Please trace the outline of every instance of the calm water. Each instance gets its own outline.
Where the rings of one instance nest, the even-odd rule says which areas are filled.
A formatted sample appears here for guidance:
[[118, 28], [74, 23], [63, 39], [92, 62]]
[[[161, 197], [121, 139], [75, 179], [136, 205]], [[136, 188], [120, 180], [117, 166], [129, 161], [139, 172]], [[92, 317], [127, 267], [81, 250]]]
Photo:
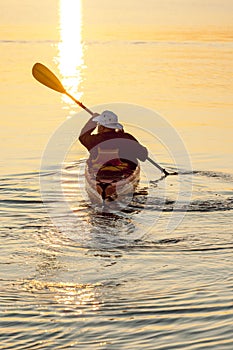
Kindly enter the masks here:
[[[2, 225], [0, 229], [1, 255], [0, 349], [149, 349], [153, 350], [174, 349], [206, 349], [231, 350], [233, 346], [232, 334], [233, 314], [233, 278], [232, 271], [233, 231], [232, 93], [232, 44], [230, 31], [218, 26], [206, 31], [196, 29], [183, 31], [177, 29], [157, 32], [145, 10], [138, 6], [127, 32], [117, 31], [117, 22], [96, 25], [98, 15], [91, 27], [92, 9], [83, 5], [83, 32], [78, 32], [80, 25], [76, 28], [76, 42], [67, 39], [70, 33], [64, 7], [59, 18], [58, 1], [52, 1], [43, 23], [33, 17], [31, 22], [25, 14], [40, 10], [32, 7], [20, 12], [21, 24], [11, 15], [3, 21], [0, 45], [2, 63], [0, 92], [1, 112], [0, 208]], [[84, 189], [85, 150], [75, 141], [66, 156], [60, 173], [53, 157], [48, 169], [40, 171], [41, 155], [56, 129], [76, 117], [74, 136], [78, 133], [85, 120], [85, 113], [73, 116], [80, 110], [67, 99], [37, 83], [31, 76], [31, 66], [38, 61], [46, 64], [59, 76], [70, 91], [92, 109], [98, 110], [98, 104], [127, 103], [158, 111], [171, 125], [169, 131], [176, 129], [183, 141], [192, 162], [192, 170], [178, 164], [179, 176], [161, 178], [160, 173], [150, 164], [142, 164], [142, 176], [137, 192], [130, 204], [121, 211], [113, 213], [103, 213], [90, 205]], [[158, 162], [171, 172], [177, 168], [164, 144], [148, 136], [148, 130], [159, 137], [160, 130], [156, 119], [137, 113], [120, 119], [151, 151]], [[189, 203], [176, 209], [177, 193], [181, 192], [181, 203], [192, 184], [192, 195]], [[184, 218], [176, 229], [168, 231], [167, 226], [174, 214]], [[40, 182], [48, 185], [43, 193], [46, 205], [41, 201]], [[58, 152], [66, 139], [65, 132], [56, 145]], [[141, 21], [144, 27], [137, 26], [138, 13], [143, 14]], [[77, 23], [70, 17], [71, 30]], [[62, 192], [57, 192], [56, 185], [61, 183]], [[109, 32], [105, 32], [103, 25], [109, 26]], [[67, 215], [66, 203], [71, 209]], [[62, 222], [62, 230], [56, 227]], [[12, 23], [12, 30], [6, 25]]]

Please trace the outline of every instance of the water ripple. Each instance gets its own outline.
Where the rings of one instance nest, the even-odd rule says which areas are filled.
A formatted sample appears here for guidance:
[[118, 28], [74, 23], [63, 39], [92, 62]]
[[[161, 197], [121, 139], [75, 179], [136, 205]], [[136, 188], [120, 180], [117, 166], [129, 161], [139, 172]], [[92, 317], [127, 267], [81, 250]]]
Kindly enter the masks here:
[[[174, 207], [174, 196], [177, 180], [175, 176], [166, 179], [167, 191], [164, 204], [159, 196], [160, 180], [147, 186], [142, 182], [129, 207], [115, 213], [103, 213], [97, 210], [83, 197], [77, 201], [76, 190], [78, 189], [76, 168], [68, 165], [64, 171], [63, 186], [77, 219], [77, 225], [64, 232], [55, 227], [42, 204], [38, 186], [38, 173], [19, 174], [0, 181], [2, 224], [0, 231], [0, 238], [3, 249], [1, 254], [0, 297], [1, 330], [0, 339], [2, 349], [36, 349], [40, 350], [51, 349], [141, 349], [158, 350], [184, 349], [195, 350], [204, 348], [229, 350], [233, 347], [232, 334], [233, 308], [232, 299], [233, 284], [232, 271], [232, 252], [233, 246], [231, 225], [232, 221], [232, 178], [230, 174], [207, 172], [194, 172], [194, 193], [184, 221], [177, 230], [171, 233], [164, 232], [164, 224]], [[59, 207], [62, 197], [56, 196], [50, 187], [49, 192], [51, 203], [57, 207], [57, 215], [68, 223], [68, 218]], [[150, 232], [144, 235], [145, 224], [160, 210], [162, 214], [160, 220], [153, 224]], [[56, 172], [52, 171], [44, 176], [56, 178]], [[137, 230], [143, 233], [138, 239], [134, 234]], [[184, 181], [189, 181], [189, 174], [183, 174]]]

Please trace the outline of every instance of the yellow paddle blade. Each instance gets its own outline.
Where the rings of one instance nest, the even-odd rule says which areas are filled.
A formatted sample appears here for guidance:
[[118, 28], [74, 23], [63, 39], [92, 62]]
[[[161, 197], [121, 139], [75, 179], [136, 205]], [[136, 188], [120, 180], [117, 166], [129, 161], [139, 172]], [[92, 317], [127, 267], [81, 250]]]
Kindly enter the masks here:
[[65, 89], [57, 77], [44, 65], [40, 63], [35, 63], [32, 69], [32, 73], [35, 79], [37, 80], [42, 84], [52, 89], [61, 93], [66, 93], [66, 91]]

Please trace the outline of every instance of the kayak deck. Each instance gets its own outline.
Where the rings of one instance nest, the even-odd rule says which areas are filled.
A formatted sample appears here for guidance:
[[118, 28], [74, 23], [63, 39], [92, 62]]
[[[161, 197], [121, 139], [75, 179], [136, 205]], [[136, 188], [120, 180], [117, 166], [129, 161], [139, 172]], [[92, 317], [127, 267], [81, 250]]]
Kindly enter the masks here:
[[86, 190], [91, 201], [95, 204], [99, 204], [101, 205], [113, 202], [121, 202], [128, 198], [132, 197], [139, 182], [140, 176], [140, 166], [130, 173], [121, 174], [121, 176], [108, 177], [106, 178], [97, 176], [96, 174], [89, 171], [88, 166], [86, 166], [85, 174], [86, 184]]

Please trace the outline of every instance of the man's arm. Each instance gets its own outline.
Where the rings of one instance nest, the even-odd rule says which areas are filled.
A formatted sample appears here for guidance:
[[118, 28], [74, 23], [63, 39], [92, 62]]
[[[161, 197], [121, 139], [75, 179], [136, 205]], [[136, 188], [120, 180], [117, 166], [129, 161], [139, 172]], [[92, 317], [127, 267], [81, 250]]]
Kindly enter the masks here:
[[89, 151], [93, 146], [92, 137], [92, 135], [91, 135], [95, 128], [96, 128], [97, 124], [96, 122], [92, 120], [92, 119], [98, 115], [96, 112], [88, 121], [84, 126], [81, 131], [80, 133], [79, 140]]
[[134, 150], [133, 152], [138, 159], [142, 161], [144, 161], [146, 160], [148, 156], [148, 152], [147, 148], [140, 144], [138, 140], [133, 136], [130, 134], [126, 133], [127, 137], [128, 138], [136, 142], [133, 145]]
[[142, 161], [145, 161], [146, 160], [148, 156], [148, 152], [147, 148], [143, 146], [140, 144], [139, 143], [140, 149], [139, 147], [138, 158], [139, 159]]

